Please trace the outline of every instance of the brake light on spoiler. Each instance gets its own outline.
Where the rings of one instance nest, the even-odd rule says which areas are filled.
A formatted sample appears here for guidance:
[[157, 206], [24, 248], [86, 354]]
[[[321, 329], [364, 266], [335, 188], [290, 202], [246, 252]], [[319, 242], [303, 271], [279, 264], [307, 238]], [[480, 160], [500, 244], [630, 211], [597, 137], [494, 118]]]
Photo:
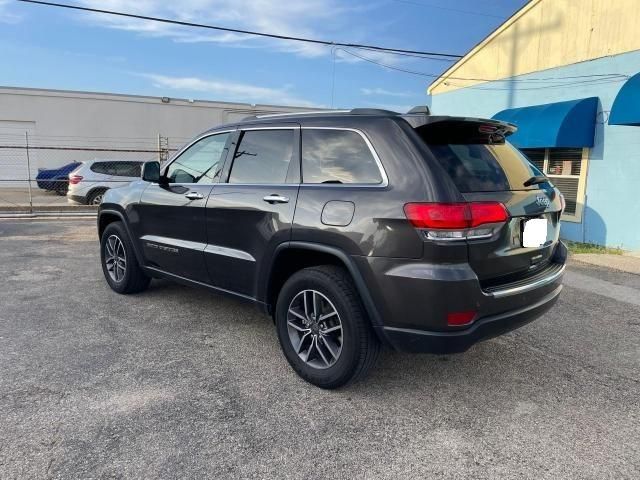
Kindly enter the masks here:
[[410, 203], [405, 205], [404, 209], [406, 217], [414, 226], [422, 231], [427, 239], [449, 241], [488, 238], [510, 218], [505, 206], [499, 202], [465, 202], [463, 203]]

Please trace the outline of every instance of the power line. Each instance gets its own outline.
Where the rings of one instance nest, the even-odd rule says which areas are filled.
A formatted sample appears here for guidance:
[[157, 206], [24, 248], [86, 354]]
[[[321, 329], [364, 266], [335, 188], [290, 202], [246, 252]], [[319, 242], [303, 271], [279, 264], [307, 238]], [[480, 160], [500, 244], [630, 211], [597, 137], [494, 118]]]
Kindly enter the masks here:
[[[522, 83], [531, 82], [535, 83], [546, 82], [555, 82], [565, 80], [588, 79], [564, 83], [563, 85], [567, 85], [600, 81], [620, 81], [628, 79], [629, 75], [613, 73], [607, 74], [599, 74], [551, 77], [524, 79], [511, 78], [503, 79], [470, 78], [447, 76], [444, 81], [451, 80], [489, 82], [501, 82]], [[386, 64], [348, 50], [341, 48], [339, 50], [365, 61], [385, 68], [415, 75], [433, 78], [441, 78], [443, 74], [435, 74], [411, 70]], [[540, 88], [546, 88], [544, 85]]]
[[[444, 62], [457, 62], [459, 58], [450, 58], [436, 57], [432, 57], [421, 55], [412, 54], [400, 52], [387, 52], [390, 54], [420, 59], [427, 60], [439, 61]], [[361, 50], [370, 51], [374, 51], [376, 50], [371, 50], [367, 48], [361, 48]]]
[[421, 51], [401, 49], [371, 45], [339, 42], [281, 35], [268, 33], [237, 29], [197, 23], [176, 20], [172, 19], [134, 14], [110, 10], [99, 9], [67, 4], [50, 2], [37, 0], [16, 0], [20, 2], [81, 11], [124, 17], [170, 24], [243, 34], [289, 41], [296, 41], [331, 46], [340, 46], [352, 48], [361, 48], [392, 53], [401, 53], [423, 55], [427, 55], [439, 57], [462, 58], [462, 55], [451, 54], [436, 52]]
[[428, 8], [432, 8], [451, 11], [455, 12], [481, 16], [490, 17], [500, 19], [504, 19], [504, 17], [496, 15], [466, 10], [430, 4], [426, 4], [413, 1], [409, 0], [390, 0], [397, 3], [401, 3], [416, 6]]

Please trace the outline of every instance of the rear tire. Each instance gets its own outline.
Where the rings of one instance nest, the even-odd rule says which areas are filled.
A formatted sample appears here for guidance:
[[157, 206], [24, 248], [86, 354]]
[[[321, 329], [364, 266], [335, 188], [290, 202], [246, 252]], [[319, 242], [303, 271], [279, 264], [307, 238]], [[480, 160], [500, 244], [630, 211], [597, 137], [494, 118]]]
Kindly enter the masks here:
[[147, 289], [151, 279], [144, 272], [140, 266], [135, 255], [131, 241], [122, 222], [113, 222], [106, 227], [102, 235], [100, 244], [101, 252], [101, 264], [105, 278], [110, 287], [116, 292], [122, 294], [138, 293]]
[[106, 189], [100, 189], [93, 191], [88, 195], [87, 200], [87, 204], [90, 205], [95, 205], [97, 206], [101, 204], [105, 193], [106, 193]]
[[279, 341], [286, 359], [299, 376], [308, 382], [325, 389], [335, 389], [362, 378], [375, 363], [380, 351], [380, 344], [371, 327], [350, 275], [340, 267], [325, 265], [301, 270], [294, 274], [286, 281], [279, 294], [276, 307], [276, 324]]

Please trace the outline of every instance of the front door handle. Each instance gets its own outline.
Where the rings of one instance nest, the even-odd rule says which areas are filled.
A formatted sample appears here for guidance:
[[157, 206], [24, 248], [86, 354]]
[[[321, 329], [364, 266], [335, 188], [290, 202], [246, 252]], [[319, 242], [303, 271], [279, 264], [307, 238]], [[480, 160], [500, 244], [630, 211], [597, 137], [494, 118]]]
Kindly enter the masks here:
[[288, 203], [290, 198], [276, 194], [270, 194], [272, 195], [265, 196], [263, 199], [265, 202], [273, 204], [278, 203]]
[[186, 194], [185, 193], [185, 197], [191, 200], [196, 200], [205, 198], [204, 197], [204, 196], [198, 192], [193, 191]]

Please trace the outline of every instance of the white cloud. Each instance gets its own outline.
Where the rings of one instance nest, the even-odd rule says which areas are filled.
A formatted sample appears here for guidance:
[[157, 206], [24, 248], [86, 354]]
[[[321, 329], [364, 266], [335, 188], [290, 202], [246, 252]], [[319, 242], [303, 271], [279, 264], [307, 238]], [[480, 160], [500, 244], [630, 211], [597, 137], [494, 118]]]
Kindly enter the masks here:
[[361, 93], [368, 96], [380, 96], [403, 97], [407, 97], [414, 96], [416, 93], [407, 92], [403, 92], [391, 91], [381, 88], [361, 88]]
[[280, 88], [273, 88], [213, 79], [204, 79], [196, 77], [177, 77], [155, 74], [137, 74], [150, 80], [156, 88], [175, 90], [183, 92], [194, 92], [211, 94], [222, 100], [250, 103], [261, 103], [293, 106], [320, 107], [305, 99], [298, 97], [290, 92], [291, 86], [284, 86]]
[[8, 0], [0, 0], [0, 23], [16, 23], [20, 21], [21, 17], [17, 14], [10, 11], [9, 6], [10, 3], [15, 3]]
[[[77, 3], [88, 7], [126, 12], [145, 16], [166, 17], [188, 22], [208, 24], [272, 33], [284, 36], [334, 38], [348, 30], [354, 38], [360, 36], [357, 29], [351, 27], [346, 13], [356, 11], [357, 7], [343, 6], [336, 0], [314, 0], [294, 1], [272, 0], [185, 0], [180, 1], [150, 0], [81, 0]], [[178, 42], [212, 42], [236, 46], [250, 45], [256, 47], [267, 46], [309, 57], [315, 57], [329, 54], [330, 47], [321, 45], [282, 40], [273, 40], [233, 33], [184, 27], [156, 22], [99, 14], [90, 14], [91, 20], [105, 27], [136, 32], [144, 35], [168, 37]]]

